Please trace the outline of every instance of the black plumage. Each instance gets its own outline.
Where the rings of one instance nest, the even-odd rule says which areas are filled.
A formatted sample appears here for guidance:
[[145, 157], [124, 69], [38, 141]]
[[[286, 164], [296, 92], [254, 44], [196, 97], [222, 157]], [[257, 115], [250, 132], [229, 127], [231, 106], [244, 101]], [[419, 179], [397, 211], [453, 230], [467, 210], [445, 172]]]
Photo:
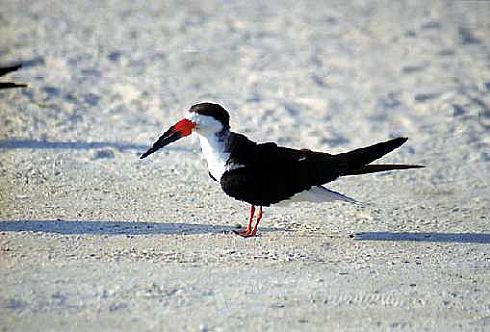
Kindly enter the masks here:
[[412, 165], [367, 165], [403, 144], [407, 139], [401, 137], [367, 147], [336, 155], [304, 149], [300, 150], [278, 146], [274, 143], [266, 143], [258, 144], [240, 134], [230, 133], [228, 148], [230, 155], [230, 170], [224, 173], [220, 182], [223, 192], [236, 199], [260, 206], [268, 206], [290, 198], [297, 193], [307, 190], [314, 186], [319, 186], [334, 180], [341, 176], [376, 172], [396, 169], [420, 167]]

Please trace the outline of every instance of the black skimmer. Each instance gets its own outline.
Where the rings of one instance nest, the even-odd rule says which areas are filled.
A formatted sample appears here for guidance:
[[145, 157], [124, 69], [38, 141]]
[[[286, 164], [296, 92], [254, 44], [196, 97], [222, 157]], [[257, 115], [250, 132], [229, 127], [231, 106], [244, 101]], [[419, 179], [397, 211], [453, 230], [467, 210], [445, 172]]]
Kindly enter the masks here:
[[[356, 202], [352, 199], [322, 186], [342, 176], [424, 167], [417, 165], [389, 164], [369, 164], [405, 143], [408, 138], [400, 137], [366, 147], [339, 154], [332, 154], [304, 149], [299, 150], [280, 146], [272, 142], [258, 144], [250, 140], [245, 136], [231, 131], [229, 122], [230, 118], [228, 112], [218, 104], [208, 103], [201, 103], [193, 106], [186, 112], [185, 117], [163, 133], [150, 149], [141, 155], [140, 160], [167, 145], [194, 132], [198, 135], [202, 151], [207, 161], [209, 174], [212, 179], [220, 183], [222, 189], [227, 195], [251, 205], [249, 221], [246, 230], [235, 232], [244, 237], [250, 237], [256, 235], [258, 225], [262, 217], [262, 207], [274, 204], [283, 204], [296, 201], [322, 202], [339, 200], [350, 202]], [[257, 206], [258, 210], [255, 226], [251, 227]]]

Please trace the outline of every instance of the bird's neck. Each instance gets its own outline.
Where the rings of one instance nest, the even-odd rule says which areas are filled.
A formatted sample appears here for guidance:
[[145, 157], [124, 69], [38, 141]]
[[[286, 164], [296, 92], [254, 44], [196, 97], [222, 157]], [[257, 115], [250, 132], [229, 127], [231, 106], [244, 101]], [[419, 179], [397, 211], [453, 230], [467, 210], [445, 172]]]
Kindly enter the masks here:
[[198, 133], [199, 138], [202, 151], [208, 165], [208, 170], [215, 179], [220, 180], [222, 175], [227, 170], [226, 167], [227, 162], [230, 156], [230, 154], [227, 150], [228, 141], [230, 136], [230, 132], [228, 129], [224, 129], [220, 132], [208, 133]]

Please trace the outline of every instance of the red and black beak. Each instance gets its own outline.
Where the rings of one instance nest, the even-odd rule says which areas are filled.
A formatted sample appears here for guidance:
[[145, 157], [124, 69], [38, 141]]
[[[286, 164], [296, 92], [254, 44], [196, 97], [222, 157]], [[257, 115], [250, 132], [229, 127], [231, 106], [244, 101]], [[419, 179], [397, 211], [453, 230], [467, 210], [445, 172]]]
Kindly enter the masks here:
[[153, 146], [140, 156], [140, 159], [144, 159], [149, 155], [169, 144], [178, 140], [183, 137], [190, 135], [192, 131], [196, 126], [196, 124], [190, 120], [186, 119], [182, 119], [172, 126], [165, 132], [159, 138], [153, 145]]

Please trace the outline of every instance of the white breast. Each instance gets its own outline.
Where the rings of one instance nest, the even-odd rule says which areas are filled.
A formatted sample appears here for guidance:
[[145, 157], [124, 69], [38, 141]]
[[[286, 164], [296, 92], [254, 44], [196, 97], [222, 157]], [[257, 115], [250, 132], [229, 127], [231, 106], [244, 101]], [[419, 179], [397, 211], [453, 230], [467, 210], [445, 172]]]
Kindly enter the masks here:
[[218, 139], [218, 137], [214, 135], [206, 136], [198, 134], [202, 151], [208, 165], [208, 170], [214, 178], [218, 181], [220, 181], [221, 177], [226, 170], [226, 164], [230, 155], [229, 153], [225, 152], [225, 142]]

